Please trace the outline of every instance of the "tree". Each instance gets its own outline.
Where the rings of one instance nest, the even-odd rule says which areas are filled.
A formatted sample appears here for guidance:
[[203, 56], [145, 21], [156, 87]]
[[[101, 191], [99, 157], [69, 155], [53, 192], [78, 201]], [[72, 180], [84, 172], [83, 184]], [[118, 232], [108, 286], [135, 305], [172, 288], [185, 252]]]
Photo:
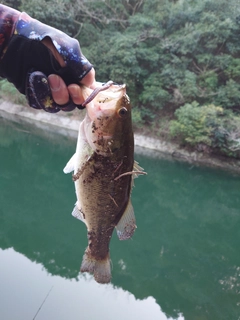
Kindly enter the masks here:
[[227, 6], [225, 0], [154, 0], [150, 1], [138, 0], [102, 0], [98, 1], [70, 0], [44, 0], [40, 2], [35, 0], [10, 1], [18, 6], [21, 1], [20, 8], [43, 22], [48, 23], [77, 38], [80, 42], [83, 52], [95, 67], [98, 80], [103, 81], [111, 80], [127, 84], [129, 95], [134, 106], [142, 116], [141, 121], [149, 122], [154, 121], [154, 115], [162, 110], [171, 114], [183, 105], [195, 101], [201, 105], [215, 105], [238, 112], [240, 103], [240, 44], [239, 40], [240, 24], [240, 8], [235, 0], [229, 0]]

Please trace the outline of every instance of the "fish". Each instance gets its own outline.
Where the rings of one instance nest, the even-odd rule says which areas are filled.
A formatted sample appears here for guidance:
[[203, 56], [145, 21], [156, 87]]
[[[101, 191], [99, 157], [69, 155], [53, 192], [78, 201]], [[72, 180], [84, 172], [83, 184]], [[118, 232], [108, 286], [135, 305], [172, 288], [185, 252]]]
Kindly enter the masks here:
[[126, 85], [117, 85], [110, 81], [101, 87], [94, 90], [84, 87], [82, 91], [85, 99], [86, 114], [84, 119], [80, 124], [76, 149], [75, 153], [64, 168], [64, 173], [74, 172], [72, 176], [74, 181], [77, 200], [72, 213], [74, 217], [84, 222], [87, 228], [88, 245], [84, 254], [80, 271], [91, 273], [98, 283], [109, 283], [111, 279], [111, 267], [109, 249], [110, 242], [114, 229], [116, 229], [119, 240], [126, 240], [132, 237], [136, 228], [136, 221], [133, 207], [131, 201], [131, 194], [134, 183], [133, 179], [140, 175], [145, 173], [138, 163], [134, 161], [134, 138], [132, 124], [130, 100], [126, 92]]

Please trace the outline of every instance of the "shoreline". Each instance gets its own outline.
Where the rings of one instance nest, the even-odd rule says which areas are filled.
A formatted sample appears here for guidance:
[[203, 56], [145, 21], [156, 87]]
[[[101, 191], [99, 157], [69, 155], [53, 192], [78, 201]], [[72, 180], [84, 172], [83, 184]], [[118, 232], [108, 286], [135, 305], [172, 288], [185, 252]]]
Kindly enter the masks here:
[[[0, 99], [0, 117], [2, 117], [15, 122], [19, 119], [29, 123], [34, 123], [39, 129], [46, 130], [55, 131], [54, 128], [61, 134], [73, 138], [77, 138], [77, 135], [80, 121], [84, 118], [84, 112], [82, 111], [76, 110], [70, 113], [64, 113], [60, 111], [58, 114], [54, 114], [48, 113], [42, 110], [38, 110], [25, 106], [19, 105]], [[147, 136], [135, 133], [134, 136], [136, 151], [139, 153], [155, 156], [160, 153], [173, 159], [188, 162], [194, 164], [198, 164], [232, 171], [240, 173], [240, 161], [230, 158], [221, 158], [216, 156], [200, 153], [195, 151], [191, 152], [179, 147], [177, 144], [171, 143]]]

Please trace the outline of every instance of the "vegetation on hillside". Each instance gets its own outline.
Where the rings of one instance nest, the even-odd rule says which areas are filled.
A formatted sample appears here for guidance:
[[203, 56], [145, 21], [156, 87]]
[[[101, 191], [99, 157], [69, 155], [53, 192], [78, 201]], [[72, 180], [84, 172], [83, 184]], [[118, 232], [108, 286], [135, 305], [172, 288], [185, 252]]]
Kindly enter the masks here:
[[94, 65], [98, 80], [105, 81], [111, 79], [120, 83], [125, 82], [128, 87], [128, 93], [134, 106], [133, 113], [134, 122], [139, 126], [146, 126], [157, 135], [168, 134], [168, 138], [173, 138], [179, 142], [202, 151], [223, 153], [232, 156], [239, 157], [240, 147], [240, 34], [240, 0], [204, 0], [200, 1], [196, 0], [102, 0], [98, 1], [70, 0], [10, 0], [4, 2], [17, 9], [25, 11], [35, 18], [60, 29], [79, 40], [83, 52]]

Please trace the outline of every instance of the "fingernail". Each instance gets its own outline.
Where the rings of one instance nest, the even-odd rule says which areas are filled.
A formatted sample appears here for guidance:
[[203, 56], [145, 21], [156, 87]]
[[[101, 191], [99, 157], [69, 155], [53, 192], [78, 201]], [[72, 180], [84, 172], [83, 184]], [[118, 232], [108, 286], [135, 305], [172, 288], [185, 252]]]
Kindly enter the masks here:
[[48, 79], [50, 87], [52, 91], [59, 91], [60, 87], [60, 81], [59, 76], [58, 76], [54, 74], [50, 75], [49, 75]]

